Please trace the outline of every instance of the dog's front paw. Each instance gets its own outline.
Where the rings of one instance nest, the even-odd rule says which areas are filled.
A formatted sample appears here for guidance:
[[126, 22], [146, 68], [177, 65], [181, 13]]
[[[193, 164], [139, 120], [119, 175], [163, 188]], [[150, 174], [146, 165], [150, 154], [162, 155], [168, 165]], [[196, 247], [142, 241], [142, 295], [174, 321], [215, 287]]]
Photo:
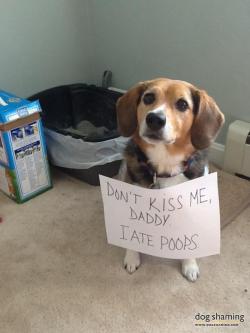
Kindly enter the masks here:
[[130, 250], [126, 250], [126, 252], [124, 260], [124, 267], [129, 274], [131, 274], [135, 272], [140, 265], [140, 254], [137, 252]]
[[200, 274], [199, 268], [197, 263], [195, 259], [186, 259], [182, 261], [182, 273], [189, 281], [194, 282], [196, 281]]

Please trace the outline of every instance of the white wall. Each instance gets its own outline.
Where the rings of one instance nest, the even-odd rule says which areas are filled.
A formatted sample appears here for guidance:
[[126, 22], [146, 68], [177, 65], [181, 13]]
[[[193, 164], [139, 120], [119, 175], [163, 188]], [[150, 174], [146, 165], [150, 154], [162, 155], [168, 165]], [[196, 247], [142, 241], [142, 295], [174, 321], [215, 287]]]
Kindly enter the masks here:
[[90, 80], [91, 76], [91, 64], [92, 40], [89, 17], [89, 9], [88, 0], [44, 0], [40, 1], [36, 0], [0, 0], [0, 89], [10, 91], [22, 96], [26, 97], [35, 92], [60, 84], [76, 82], [85, 82]]
[[250, 0], [244, 0], [128, 0], [92, 0], [90, 4], [94, 34], [94, 60], [95, 67], [93, 81], [100, 82], [101, 74], [104, 69], [111, 69], [114, 74], [114, 85], [125, 89], [139, 81], [160, 76], [165, 76], [189, 81], [205, 89], [214, 97], [226, 116], [226, 125], [218, 140], [224, 143], [227, 126], [233, 119], [240, 119], [250, 121], [250, 105], [249, 101], [250, 89]]
[[250, 0], [104, 0], [8, 0], [0, 2], [0, 89], [8, 90], [25, 97], [35, 92], [60, 84], [78, 82], [100, 83], [102, 72], [106, 69], [111, 69], [114, 74], [114, 85], [126, 89], [139, 81], [160, 76], [165, 76], [189, 81], [205, 89], [214, 97], [226, 116], [226, 126], [217, 140], [224, 143], [227, 126], [234, 119], [250, 120], [249, 94], [250, 90]]

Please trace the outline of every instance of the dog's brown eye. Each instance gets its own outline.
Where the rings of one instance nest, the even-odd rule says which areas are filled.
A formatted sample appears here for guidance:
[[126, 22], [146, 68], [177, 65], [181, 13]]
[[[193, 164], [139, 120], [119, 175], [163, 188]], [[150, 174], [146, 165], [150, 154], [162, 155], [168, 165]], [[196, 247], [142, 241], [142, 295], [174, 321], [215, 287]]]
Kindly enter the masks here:
[[154, 93], [147, 93], [143, 96], [143, 100], [144, 104], [148, 105], [152, 104], [155, 100], [155, 96]]
[[179, 111], [183, 112], [187, 110], [188, 108], [188, 104], [185, 100], [181, 98], [181, 99], [178, 100], [175, 105], [176, 105], [176, 107]]

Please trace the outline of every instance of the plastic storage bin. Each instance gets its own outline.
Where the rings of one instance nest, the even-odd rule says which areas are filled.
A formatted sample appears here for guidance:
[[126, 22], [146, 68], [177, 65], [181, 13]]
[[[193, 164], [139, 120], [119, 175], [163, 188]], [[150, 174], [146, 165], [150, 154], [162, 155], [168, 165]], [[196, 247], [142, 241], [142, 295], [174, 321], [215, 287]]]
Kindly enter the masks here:
[[117, 126], [115, 108], [116, 101], [123, 94], [111, 90], [90, 85], [82, 84], [74, 84], [72, 85], [60, 86], [37, 93], [28, 99], [35, 100], [39, 99], [42, 109], [42, 118], [50, 162], [54, 165], [61, 168], [68, 173], [93, 185], [99, 185], [99, 174], [105, 175], [111, 177], [118, 173], [119, 168], [122, 158], [122, 154], [126, 144], [127, 139], [120, 137], [117, 131]]

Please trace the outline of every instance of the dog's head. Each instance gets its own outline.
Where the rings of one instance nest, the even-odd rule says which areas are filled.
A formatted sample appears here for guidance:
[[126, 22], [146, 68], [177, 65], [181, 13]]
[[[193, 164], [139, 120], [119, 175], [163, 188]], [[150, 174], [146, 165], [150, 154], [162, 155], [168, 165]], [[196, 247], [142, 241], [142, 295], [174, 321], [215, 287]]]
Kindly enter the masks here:
[[122, 136], [132, 136], [135, 132], [145, 141], [150, 144], [155, 144], [158, 142], [163, 142], [167, 144], [191, 142], [195, 149], [203, 149], [208, 147], [216, 136], [224, 121], [224, 117], [214, 100], [204, 91], [198, 89], [187, 82], [167, 79], [156, 79], [154, 80], [142, 82], [131, 89], [120, 98], [117, 103], [117, 111], [118, 127]]

